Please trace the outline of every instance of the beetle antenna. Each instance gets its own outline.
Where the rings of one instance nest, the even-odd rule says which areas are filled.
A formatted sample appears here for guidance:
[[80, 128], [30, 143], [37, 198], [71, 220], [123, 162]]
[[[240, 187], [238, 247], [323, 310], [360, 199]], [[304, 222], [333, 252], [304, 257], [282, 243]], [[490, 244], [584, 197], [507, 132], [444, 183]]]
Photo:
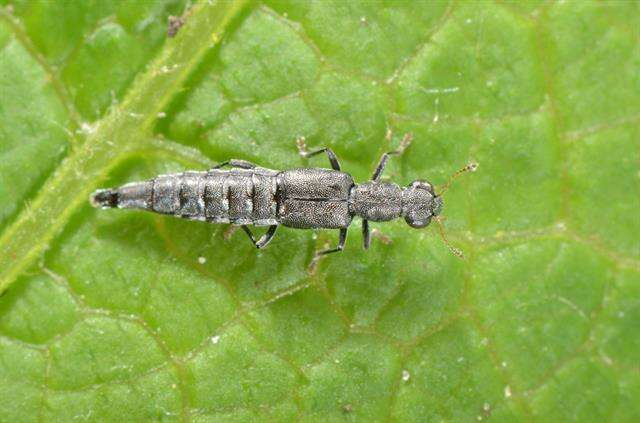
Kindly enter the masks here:
[[474, 162], [471, 162], [464, 167], [455, 172], [449, 179], [446, 184], [445, 184], [437, 195], [442, 196], [449, 188], [455, 179], [466, 172], [472, 172], [476, 171], [478, 167], [478, 163]]
[[461, 259], [464, 259], [464, 255], [462, 251], [457, 248], [452, 246], [447, 239], [443, 222], [443, 218], [439, 216], [435, 216], [434, 219], [438, 226], [440, 236], [445, 245], [446, 245], [453, 254]]

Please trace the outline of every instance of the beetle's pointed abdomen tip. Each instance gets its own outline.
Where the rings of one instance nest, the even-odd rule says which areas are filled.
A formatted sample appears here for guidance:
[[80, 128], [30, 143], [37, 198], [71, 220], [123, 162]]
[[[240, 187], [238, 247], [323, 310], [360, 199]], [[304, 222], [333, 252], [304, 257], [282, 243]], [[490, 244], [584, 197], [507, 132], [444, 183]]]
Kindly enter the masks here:
[[118, 206], [118, 196], [117, 192], [110, 189], [102, 189], [94, 192], [90, 197], [90, 202], [93, 207], [98, 208], [114, 208]]

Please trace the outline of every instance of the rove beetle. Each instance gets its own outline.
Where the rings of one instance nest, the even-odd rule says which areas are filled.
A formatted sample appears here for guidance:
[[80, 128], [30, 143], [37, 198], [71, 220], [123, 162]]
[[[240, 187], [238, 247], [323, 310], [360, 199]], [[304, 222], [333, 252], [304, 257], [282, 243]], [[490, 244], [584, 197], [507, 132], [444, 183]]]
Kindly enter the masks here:
[[[188, 219], [241, 226], [257, 249], [263, 248], [271, 241], [279, 225], [302, 229], [322, 228], [339, 230], [339, 241], [336, 247], [317, 251], [315, 257], [344, 250], [348, 228], [354, 216], [361, 216], [365, 250], [370, 246], [369, 221], [382, 222], [402, 217], [412, 228], [425, 228], [433, 219], [438, 223], [442, 239], [455, 255], [462, 256], [460, 251], [450, 246], [446, 239], [440, 214], [443, 206], [442, 196], [454, 179], [464, 172], [476, 170], [477, 164], [471, 163], [453, 174], [440, 192], [436, 193], [432, 184], [424, 180], [417, 180], [403, 188], [394, 183], [379, 180], [390, 156], [401, 154], [411, 142], [411, 134], [406, 134], [397, 150], [383, 153], [370, 181], [360, 184], [355, 183], [351, 175], [342, 171], [336, 155], [329, 147], [307, 152], [304, 138], [298, 138], [297, 144], [300, 155], [306, 159], [325, 152], [332, 168], [300, 168], [282, 171], [263, 168], [247, 161], [233, 159], [222, 163], [207, 171], [193, 171], [157, 176], [149, 180], [131, 183], [115, 188], [98, 190], [91, 195], [90, 201], [94, 207], [109, 208], [141, 209]], [[268, 226], [267, 232], [257, 240], [247, 225]], [[226, 165], [231, 169], [222, 170]]]

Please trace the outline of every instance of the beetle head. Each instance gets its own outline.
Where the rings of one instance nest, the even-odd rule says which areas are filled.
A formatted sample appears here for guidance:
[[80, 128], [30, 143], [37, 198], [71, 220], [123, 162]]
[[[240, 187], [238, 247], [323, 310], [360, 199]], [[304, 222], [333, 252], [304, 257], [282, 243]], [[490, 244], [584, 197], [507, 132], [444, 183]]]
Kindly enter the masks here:
[[408, 225], [414, 228], [423, 228], [428, 226], [433, 216], [438, 216], [441, 212], [443, 205], [442, 197], [435, 194], [432, 184], [426, 181], [416, 180], [404, 189], [402, 195], [402, 213]]

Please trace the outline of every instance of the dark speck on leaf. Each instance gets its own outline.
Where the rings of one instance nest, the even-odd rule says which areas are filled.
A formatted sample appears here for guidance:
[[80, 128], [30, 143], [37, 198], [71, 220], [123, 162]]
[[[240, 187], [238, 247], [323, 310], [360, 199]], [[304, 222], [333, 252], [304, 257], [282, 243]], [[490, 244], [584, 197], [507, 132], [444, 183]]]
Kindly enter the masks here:
[[185, 22], [185, 18], [183, 17], [179, 17], [171, 15], [168, 18], [168, 22], [167, 35], [169, 38], [173, 38], [178, 32]]

